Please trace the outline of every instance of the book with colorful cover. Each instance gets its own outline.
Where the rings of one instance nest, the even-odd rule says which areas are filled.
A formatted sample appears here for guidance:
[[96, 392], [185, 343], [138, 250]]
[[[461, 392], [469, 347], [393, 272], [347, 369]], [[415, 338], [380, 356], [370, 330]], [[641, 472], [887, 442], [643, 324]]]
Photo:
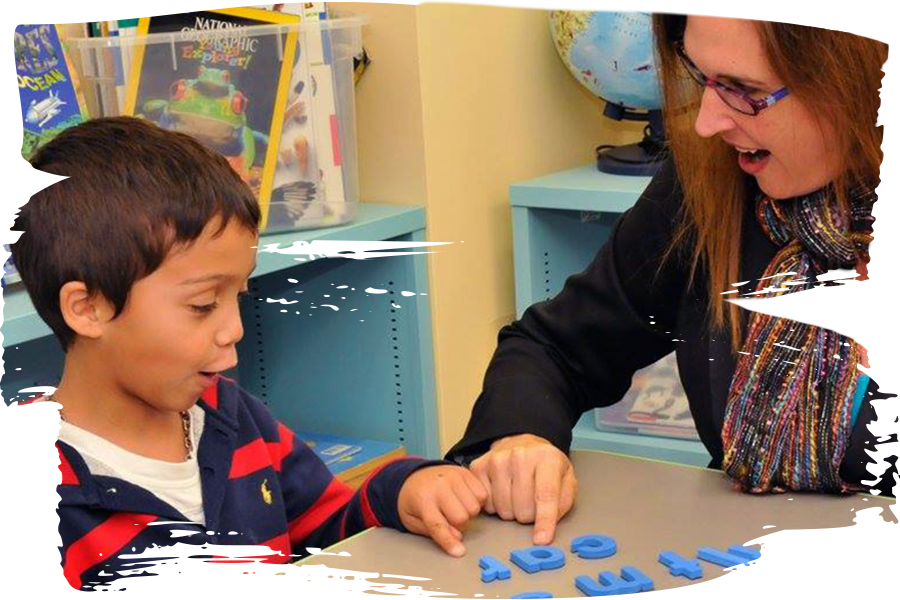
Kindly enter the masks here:
[[306, 432], [297, 432], [298, 437], [318, 454], [337, 478], [346, 483], [351, 484], [364, 477], [381, 464], [395, 458], [405, 455], [405, 447], [395, 443], [344, 436]]
[[17, 26], [14, 33], [15, 58], [23, 119], [23, 140], [22, 155], [27, 159], [39, 148], [65, 129], [87, 120], [86, 105], [82, 96], [77, 76], [66, 56], [56, 26], [48, 24], [29, 24]]
[[236, 8], [142, 18], [139, 23], [138, 36], [160, 33], [192, 32], [196, 35], [174, 37], [170, 43], [137, 43], [126, 98], [125, 114], [147, 118], [165, 128], [190, 134], [226, 157], [232, 166], [256, 192], [262, 212], [261, 231], [266, 229], [286, 103], [297, 46], [297, 32], [292, 30], [254, 35], [247, 30], [256, 25], [298, 23], [299, 17], [250, 8]]
[[674, 352], [656, 363], [636, 372], [630, 388], [619, 402], [609, 407], [597, 409], [596, 422], [599, 427], [614, 430], [669, 437], [698, 439], [687, 398], [680, 381]]
[[[332, 47], [331, 30], [324, 28], [318, 32], [307, 33], [303, 41], [300, 60], [295, 64], [291, 90], [294, 95], [289, 101], [280, 147], [282, 159], [276, 179], [276, 194], [281, 203], [280, 210], [282, 221], [279, 225], [282, 229], [301, 228], [306, 223], [318, 225], [331, 225], [344, 222], [348, 219], [347, 190], [344, 184], [344, 167]], [[328, 15], [324, 0], [304, 0], [304, 19], [319, 21], [327, 19]]]
[[[281, 231], [342, 222], [344, 215], [342, 208], [346, 199], [344, 176], [332, 57], [332, 44], [330, 32], [326, 27], [319, 31], [304, 29], [299, 36], [297, 58], [294, 65], [286, 110], [267, 230]], [[320, 22], [328, 19], [327, 3], [295, 3], [261, 6], [266, 9], [300, 16], [303, 22]]]

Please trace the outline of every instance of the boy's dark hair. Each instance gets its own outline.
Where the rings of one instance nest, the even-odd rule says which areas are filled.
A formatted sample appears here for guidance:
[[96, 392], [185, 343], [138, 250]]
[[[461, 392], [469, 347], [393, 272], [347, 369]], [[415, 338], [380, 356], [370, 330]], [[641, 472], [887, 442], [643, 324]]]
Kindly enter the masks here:
[[59, 291], [66, 282], [82, 281], [90, 293], [99, 293], [114, 305], [116, 318], [123, 311], [133, 284], [157, 270], [175, 244], [191, 244], [217, 215], [222, 221], [221, 232], [233, 217], [253, 232], [257, 231], [261, 212], [251, 189], [230, 166], [226, 159], [185, 134], [167, 131], [147, 121], [127, 116], [92, 120], [65, 130], [35, 153], [30, 162], [35, 169], [69, 177], [38, 192], [22, 208], [12, 229], [24, 232], [11, 248], [13, 261], [40, 317], [49, 325], [66, 352], [77, 335], [66, 324], [59, 306]]

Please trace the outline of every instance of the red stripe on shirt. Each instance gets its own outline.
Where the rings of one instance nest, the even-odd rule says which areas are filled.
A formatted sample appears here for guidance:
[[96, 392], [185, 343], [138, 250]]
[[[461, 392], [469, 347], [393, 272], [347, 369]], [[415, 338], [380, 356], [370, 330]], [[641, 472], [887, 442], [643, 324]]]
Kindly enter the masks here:
[[267, 447], [271, 460], [276, 472], [280, 472], [282, 463], [285, 458], [290, 455], [293, 450], [294, 444], [294, 436], [291, 430], [281, 423], [278, 423], [279, 442], [271, 442], [267, 443]]
[[368, 488], [371, 481], [385, 468], [400, 461], [409, 460], [416, 457], [410, 456], [399, 458], [385, 463], [374, 470], [366, 479], [360, 488], [361, 492], [361, 503], [364, 520], [364, 525], [366, 528], [373, 527], [380, 527], [382, 526], [371, 507], [368, 492]]
[[293, 434], [288, 428], [279, 423], [279, 442], [265, 442], [261, 437], [235, 450], [229, 475], [230, 480], [243, 477], [270, 466], [277, 472], [281, 471], [282, 462], [293, 450]]
[[95, 527], [82, 537], [70, 545], [65, 554], [64, 563], [64, 575], [71, 586], [77, 590], [81, 590], [82, 584], [81, 577], [88, 569], [111, 558], [124, 546], [144, 530], [149, 524], [158, 518], [154, 515], [131, 513], [116, 513]]
[[267, 467], [272, 466], [272, 460], [265, 441], [261, 438], [259, 438], [235, 450], [233, 454], [231, 468], [229, 474], [229, 479], [234, 479], [246, 476]]
[[291, 549], [287, 535], [282, 534], [267, 541], [245, 549], [228, 552], [220, 552], [214, 556], [192, 577], [173, 594], [170, 598], [213, 598], [237, 583], [260, 577], [291, 560]]
[[60, 485], [71, 486], [76, 486], [81, 484], [70, 463], [57, 444], [57, 449], [59, 454], [60, 462], [59, 468], [61, 472], [62, 477]]
[[333, 478], [330, 484], [316, 502], [305, 512], [289, 523], [289, 532], [291, 545], [301, 542], [352, 499], [354, 492], [345, 484]]
[[201, 397], [212, 409], [217, 409], [218, 405], [218, 384], [214, 384], [202, 392]]
[[50, 581], [45, 577], [43, 573], [26, 573], [20, 574], [4, 573], [0, 573], [0, 598], [50, 598], [53, 594], [53, 589], [50, 585]]
[[379, 527], [380, 524], [371, 507], [369, 500], [367, 487], [363, 487], [361, 495], [361, 505], [363, 514], [364, 526], [365, 528], [374, 527]]

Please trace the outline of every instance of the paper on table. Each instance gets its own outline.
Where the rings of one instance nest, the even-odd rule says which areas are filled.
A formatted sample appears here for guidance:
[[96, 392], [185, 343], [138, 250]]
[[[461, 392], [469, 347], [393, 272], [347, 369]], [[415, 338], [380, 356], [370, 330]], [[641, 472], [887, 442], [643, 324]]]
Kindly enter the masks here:
[[665, 595], [666, 598], [894, 598], [815, 559], [807, 561], [749, 575]]

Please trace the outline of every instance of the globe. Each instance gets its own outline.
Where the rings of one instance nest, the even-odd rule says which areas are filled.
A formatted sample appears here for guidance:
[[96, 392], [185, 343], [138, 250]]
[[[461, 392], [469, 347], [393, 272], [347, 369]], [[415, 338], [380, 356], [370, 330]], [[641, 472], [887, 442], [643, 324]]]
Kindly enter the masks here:
[[557, 11], [550, 11], [550, 26], [554, 44], [563, 62], [575, 78], [592, 93], [606, 101], [605, 115], [612, 119], [649, 121], [643, 142], [623, 147], [599, 146], [597, 152], [599, 169], [610, 173], [636, 175], [650, 175], [656, 170], [664, 155], [661, 112], [662, 100], [656, 64], [650, 14], [629, 12]]

